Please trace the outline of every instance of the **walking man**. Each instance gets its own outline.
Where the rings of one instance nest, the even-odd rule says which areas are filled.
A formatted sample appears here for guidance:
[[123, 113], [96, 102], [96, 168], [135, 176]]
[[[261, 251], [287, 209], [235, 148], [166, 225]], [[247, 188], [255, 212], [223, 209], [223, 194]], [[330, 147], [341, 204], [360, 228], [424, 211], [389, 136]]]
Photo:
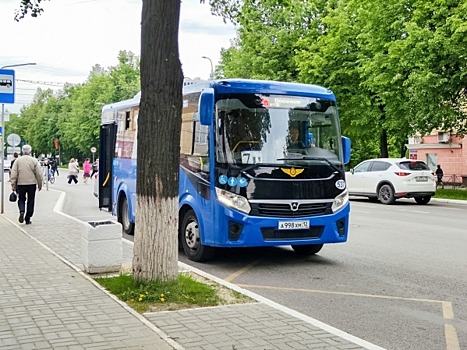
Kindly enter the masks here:
[[33, 216], [34, 210], [36, 187], [40, 191], [42, 188], [43, 181], [42, 176], [42, 171], [39, 163], [35, 158], [31, 157], [31, 145], [24, 145], [22, 148], [23, 155], [14, 162], [11, 175], [11, 182], [12, 190], [18, 193], [19, 222], [22, 223], [31, 224], [31, 217]]
[[444, 185], [443, 180], [444, 173], [440, 165], [438, 163], [435, 173], [437, 177], [437, 182], [436, 189], [440, 184], [442, 187], [442, 189], [444, 189]]

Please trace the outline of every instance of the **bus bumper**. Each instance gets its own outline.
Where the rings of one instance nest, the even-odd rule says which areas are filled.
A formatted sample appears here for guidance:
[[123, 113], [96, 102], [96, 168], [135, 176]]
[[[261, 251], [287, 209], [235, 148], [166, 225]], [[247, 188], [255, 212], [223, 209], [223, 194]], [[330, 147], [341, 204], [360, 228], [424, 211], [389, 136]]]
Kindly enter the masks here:
[[[288, 217], [280, 218], [259, 217], [249, 216], [229, 208], [223, 208], [220, 213], [221, 219], [219, 228], [220, 232], [226, 232], [226, 235], [220, 235], [225, 240], [213, 242], [207, 242], [203, 244], [224, 247], [250, 247], [313, 244], [338, 243], [346, 242], [348, 234], [349, 218], [350, 205], [348, 204], [336, 213], [327, 215], [308, 217], [292, 218]], [[289, 227], [294, 224], [299, 226], [308, 221], [308, 228], [290, 229], [283, 229], [284, 226]], [[205, 236], [209, 237], [209, 233]]]

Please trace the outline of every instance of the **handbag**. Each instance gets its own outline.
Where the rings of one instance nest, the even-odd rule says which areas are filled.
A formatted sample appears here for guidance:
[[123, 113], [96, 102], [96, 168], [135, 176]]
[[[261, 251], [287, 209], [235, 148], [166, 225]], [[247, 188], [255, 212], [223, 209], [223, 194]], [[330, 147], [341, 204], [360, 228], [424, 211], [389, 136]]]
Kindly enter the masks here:
[[11, 193], [9, 197], [9, 201], [12, 202], [16, 202], [17, 200], [17, 194], [15, 192], [11, 192]]

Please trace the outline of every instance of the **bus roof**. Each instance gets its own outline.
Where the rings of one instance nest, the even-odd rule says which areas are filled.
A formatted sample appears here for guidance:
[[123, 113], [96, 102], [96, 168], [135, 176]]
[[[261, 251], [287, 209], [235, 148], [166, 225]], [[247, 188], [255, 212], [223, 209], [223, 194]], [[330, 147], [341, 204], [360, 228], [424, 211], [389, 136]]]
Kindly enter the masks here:
[[[183, 86], [183, 94], [187, 94], [201, 91], [206, 88], [213, 88], [218, 93], [224, 94], [227, 93], [258, 93], [259, 90], [263, 94], [293, 95], [298, 96], [323, 98], [335, 101], [335, 95], [331, 90], [321, 86], [308, 84], [285, 82], [244, 79], [221, 79], [223, 80], [201, 81]], [[115, 121], [116, 116], [115, 111], [130, 108], [139, 105], [141, 96], [140, 92], [132, 98], [127, 100], [121, 101], [103, 106], [102, 111], [102, 123], [110, 123]]]
[[297, 83], [272, 81], [244, 79], [221, 79], [223, 80], [205, 81], [191, 85], [185, 86], [183, 90], [183, 94], [200, 91], [205, 88], [210, 87], [214, 89], [218, 93], [258, 93], [259, 90], [264, 94], [271, 94], [288, 95], [324, 98], [326, 99], [335, 100], [335, 95], [330, 89], [316, 85]]

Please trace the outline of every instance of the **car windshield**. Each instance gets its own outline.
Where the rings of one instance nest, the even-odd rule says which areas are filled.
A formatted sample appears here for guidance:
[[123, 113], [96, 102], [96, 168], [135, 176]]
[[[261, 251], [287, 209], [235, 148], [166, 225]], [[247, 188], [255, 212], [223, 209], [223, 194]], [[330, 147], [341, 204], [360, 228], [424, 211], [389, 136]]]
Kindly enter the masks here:
[[220, 96], [216, 103], [216, 162], [236, 165], [261, 163], [271, 165], [275, 164], [308, 163], [324, 160], [338, 165], [342, 159], [339, 118], [335, 101], [318, 98], [294, 96], [248, 94], [229, 94]]
[[398, 163], [399, 168], [403, 169], [404, 170], [409, 170], [413, 171], [422, 170], [430, 170], [428, 166], [423, 162], [419, 161], [405, 161], [407, 162], [402, 162]]

